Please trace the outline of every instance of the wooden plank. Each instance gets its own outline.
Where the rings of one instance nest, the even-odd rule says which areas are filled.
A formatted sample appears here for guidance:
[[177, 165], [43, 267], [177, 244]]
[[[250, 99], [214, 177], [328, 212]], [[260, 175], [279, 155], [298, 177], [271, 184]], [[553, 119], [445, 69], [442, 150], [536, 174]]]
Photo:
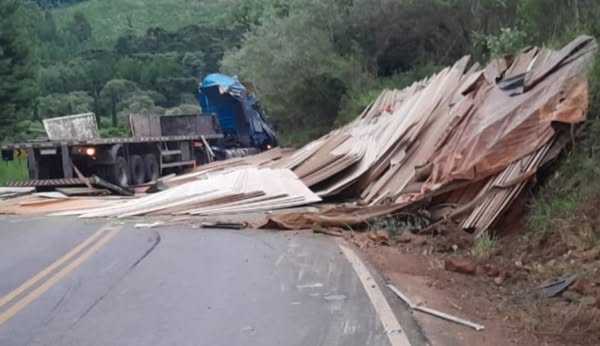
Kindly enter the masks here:
[[28, 201], [19, 202], [19, 206], [27, 207], [40, 206], [48, 205], [57, 203], [61, 203], [65, 200], [63, 199], [55, 199], [43, 198], [43, 199]]
[[91, 196], [108, 195], [112, 192], [106, 189], [91, 188], [85, 187], [81, 188], [77, 187], [63, 187], [61, 188], [56, 188], [56, 191], [62, 193], [67, 196]]
[[91, 189], [93, 188], [88, 179], [86, 179], [79, 169], [73, 163], [71, 159], [71, 164], [75, 172], [79, 179], [80, 179], [83, 181], [87, 188]]

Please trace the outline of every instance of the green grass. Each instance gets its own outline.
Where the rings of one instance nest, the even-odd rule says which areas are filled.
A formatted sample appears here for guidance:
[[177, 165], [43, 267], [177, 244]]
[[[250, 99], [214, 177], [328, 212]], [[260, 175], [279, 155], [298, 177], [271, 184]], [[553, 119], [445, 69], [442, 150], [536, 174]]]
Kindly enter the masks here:
[[14, 181], [27, 179], [28, 175], [27, 168], [27, 164], [26, 160], [17, 160], [8, 162], [0, 160], [0, 186], [4, 185], [9, 182]]
[[472, 251], [474, 256], [481, 258], [489, 258], [492, 252], [496, 247], [496, 238], [491, 232], [487, 231], [482, 233], [479, 237], [475, 239]]
[[531, 205], [528, 220], [529, 234], [535, 238], [539, 238], [549, 232], [558, 230], [562, 221], [568, 221], [577, 215], [580, 208], [593, 197], [600, 195], [600, 159], [587, 156], [584, 152], [579, 152], [563, 161], [557, 171], [545, 184], [535, 196]]
[[79, 11], [84, 14], [92, 27], [94, 37], [99, 46], [109, 46], [128, 30], [128, 18], [130, 18], [134, 31], [139, 34], [144, 33], [149, 27], [161, 27], [167, 30], [175, 30], [192, 24], [215, 23], [223, 12], [218, 10], [218, 2], [206, 0], [91, 0], [70, 6], [57, 8], [52, 10], [57, 24], [59, 28], [64, 28], [67, 23], [72, 20], [74, 13]]

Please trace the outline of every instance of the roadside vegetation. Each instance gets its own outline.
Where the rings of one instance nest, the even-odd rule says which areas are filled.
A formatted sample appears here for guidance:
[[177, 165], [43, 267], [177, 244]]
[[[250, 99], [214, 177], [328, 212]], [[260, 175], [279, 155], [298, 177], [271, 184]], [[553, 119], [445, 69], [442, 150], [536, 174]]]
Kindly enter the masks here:
[[561, 229], [561, 223], [570, 223], [576, 220], [578, 212], [600, 195], [600, 184], [598, 177], [600, 177], [600, 161], [584, 152], [572, 152], [568, 157], [564, 158], [558, 170], [544, 182], [544, 186], [535, 195], [532, 203], [528, 222], [529, 232], [532, 237], [538, 239], [550, 232]]
[[496, 248], [497, 244], [495, 235], [491, 231], [487, 231], [483, 233], [478, 237], [474, 240], [472, 252], [474, 256], [480, 259], [486, 259], [490, 257], [492, 253]]
[[0, 162], [0, 186], [4, 185], [9, 182], [22, 180], [27, 179], [27, 164], [26, 160], [16, 160], [9, 162]]

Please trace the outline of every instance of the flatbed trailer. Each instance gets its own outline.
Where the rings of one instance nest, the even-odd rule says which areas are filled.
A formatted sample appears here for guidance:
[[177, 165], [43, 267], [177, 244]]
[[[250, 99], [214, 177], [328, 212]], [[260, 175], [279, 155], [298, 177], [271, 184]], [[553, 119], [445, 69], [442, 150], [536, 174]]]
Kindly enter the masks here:
[[[60, 179], [80, 179], [96, 177], [118, 186], [123, 187], [142, 184], [157, 180], [160, 176], [171, 172], [175, 172], [202, 164], [212, 159], [211, 146], [223, 138], [215, 118], [195, 116], [183, 116], [181, 117], [169, 117], [168, 122], [152, 130], [139, 130], [140, 126], [147, 118], [137, 118], [137, 133], [133, 137], [119, 138], [101, 138], [33, 141], [25, 143], [9, 144], [0, 147], [3, 161], [11, 161], [18, 157], [27, 156], [29, 179], [37, 184], [41, 181], [60, 181]], [[160, 133], [162, 128], [163, 133], [168, 131], [177, 135], [144, 136], [144, 134]]]

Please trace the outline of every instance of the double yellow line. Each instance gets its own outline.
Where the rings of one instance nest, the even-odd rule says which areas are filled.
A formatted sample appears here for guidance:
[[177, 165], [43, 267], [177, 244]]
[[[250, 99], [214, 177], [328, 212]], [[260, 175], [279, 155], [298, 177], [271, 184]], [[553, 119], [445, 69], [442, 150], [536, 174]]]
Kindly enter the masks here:
[[[88, 259], [101, 248], [109, 242], [122, 228], [122, 226], [117, 226], [105, 225], [81, 243], [66, 254], [48, 266], [6, 295], [0, 298], [0, 309], [31, 288], [54, 271], [65, 264], [65, 266], [41, 284], [0, 314], [0, 325], [6, 322], [38, 298]], [[72, 258], [76, 258], [66, 265]]]

